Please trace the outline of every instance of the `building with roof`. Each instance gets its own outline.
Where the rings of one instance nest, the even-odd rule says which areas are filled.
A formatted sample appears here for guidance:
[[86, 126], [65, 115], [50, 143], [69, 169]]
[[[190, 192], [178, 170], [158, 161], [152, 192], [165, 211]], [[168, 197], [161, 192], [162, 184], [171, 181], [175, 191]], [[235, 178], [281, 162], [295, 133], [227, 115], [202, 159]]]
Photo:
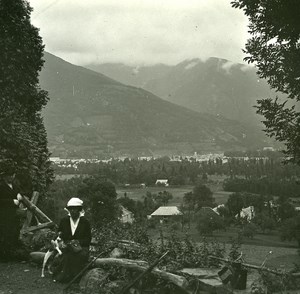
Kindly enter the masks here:
[[235, 216], [236, 218], [240, 217], [240, 218], [245, 220], [249, 222], [255, 217], [255, 213], [254, 206], [250, 206], [246, 208], [243, 208], [240, 212], [240, 214], [238, 214]]
[[162, 221], [172, 220], [177, 221], [182, 219], [183, 213], [179, 210], [177, 206], [161, 206], [152, 213], [149, 217], [149, 218], [154, 219], [158, 219]]
[[167, 186], [165, 187], [169, 186], [168, 179], [157, 179], [155, 185], [162, 186]]
[[120, 222], [123, 223], [131, 223], [129, 224], [133, 223], [134, 219], [134, 214], [123, 206], [122, 205], [120, 206], [122, 213], [121, 211], [121, 216], [119, 218]]

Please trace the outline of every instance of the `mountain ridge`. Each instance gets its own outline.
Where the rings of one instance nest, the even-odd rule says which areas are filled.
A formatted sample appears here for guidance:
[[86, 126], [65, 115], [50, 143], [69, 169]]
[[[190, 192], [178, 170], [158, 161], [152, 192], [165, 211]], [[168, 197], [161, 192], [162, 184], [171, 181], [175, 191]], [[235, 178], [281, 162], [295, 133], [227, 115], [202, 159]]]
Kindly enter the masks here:
[[[156, 69], [152, 66], [146, 66], [140, 67], [138, 71], [133, 67], [122, 65], [109, 64], [101, 65], [91, 64], [86, 66], [124, 83], [143, 88], [168, 101], [188, 108], [201, 113], [206, 113], [218, 115], [252, 125], [261, 126], [262, 117], [256, 114], [254, 106], [257, 99], [265, 98], [276, 94], [270, 89], [266, 81], [258, 78], [254, 67], [245, 64], [235, 63], [222, 58], [211, 57], [204, 61], [197, 58], [187, 59], [173, 66], [165, 65], [159, 65]], [[130, 75], [130, 73], [134, 72], [134, 75]]]
[[255, 147], [266, 144], [264, 135], [256, 129], [252, 129], [235, 121], [208, 114], [202, 114], [161, 99], [148, 91], [123, 84], [96, 72], [67, 62], [49, 53], [45, 53], [45, 65], [40, 75], [40, 87], [48, 91], [50, 100], [43, 113], [46, 128], [48, 135], [49, 147], [53, 156], [70, 157], [74, 156], [89, 158], [94, 157], [115, 156], [160, 155], [200, 153], [214, 151], [222, 151], [230, 149], [244, 149], [250, 146]]

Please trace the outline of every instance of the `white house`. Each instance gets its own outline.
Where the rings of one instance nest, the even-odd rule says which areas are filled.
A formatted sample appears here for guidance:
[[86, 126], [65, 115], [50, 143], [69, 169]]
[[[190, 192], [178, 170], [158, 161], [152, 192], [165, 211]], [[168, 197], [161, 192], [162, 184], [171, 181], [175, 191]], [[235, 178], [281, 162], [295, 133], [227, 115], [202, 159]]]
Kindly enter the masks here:
[[177, 206], [161, 206], [153, 212], [150, 216], [152, 219], [152, 217], [159, 218], [171, 218], [176, 217], [184, 215], [183, 214], [178, 208]]
[[217, 206], [212, 209], [216, 214], [220, 215], [219, 210], [219, 208], [225, 208], [225, 205], [223, 204], [221, 204]]
[[120, 208], [121, 206], [122, 213], [120, 217], [119, 216], [119, 220], [122, 222], [120, 223], [133, 223], [134, 219], [134, 216], [132, 212], [131, 212], [123, 206], [121, 204]]
[[168, 179], [157, 179], [155, 185], [165, 186], [169, 186]]
[[[254, 206], [250, 206], [246, 208], [243, 208], [240, 212], [240, 218], [247, 220], [249, 223], [255, 216]], [[237, 218], [238, 217], [238, 213], [235, 217]]]

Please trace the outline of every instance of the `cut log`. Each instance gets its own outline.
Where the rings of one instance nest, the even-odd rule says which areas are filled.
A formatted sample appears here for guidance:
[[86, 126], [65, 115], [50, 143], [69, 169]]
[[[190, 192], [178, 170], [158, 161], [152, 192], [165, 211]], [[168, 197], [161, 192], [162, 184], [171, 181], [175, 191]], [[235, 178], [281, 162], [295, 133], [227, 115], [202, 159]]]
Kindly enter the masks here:
[[123, 266], [129, 268], [137, 266], [144, 267], [148, 267], [149, 265], [146, 261], [138, 260], [134, 260], [122, 258], [116, 258], [108, 257], [106, 258], [98, 258], [94, 261], [94, 265], [97, 267], [100, 267], [104, 265], [113, 266]]
[[[117, 266], [132, 270], [139, 272], [144, 272], [149, 267], [148, 263], [144, 261], [127, 259], [109, 258], [99, 258], [95, 260], [94, 265], [95, 267], [110, 266]], [[151, 274], [164, 280], [172, 283], [177, 286], [181, 288], [185, 288], [188, 284], [187, 280], [184, 277], [177, 275], [155, 268], [151, 271]]]
[[[140, 260], [123, 259], [113, 258], [98, 258], [93, 262], [93, 267], [98, 267], [100, 268], [104, 266], [116, 266], [135, 271], [139, 272], [143, 272], [150, 266], [147, 262]], [[155, 276], [164, 280], [172, 283], [180, 288], [185, 290], [188, 284], [188, 282], [185, 277], [174, 274], [155, 268], [150, 273]], [[45, 253], [41, 252], [31, 252], [30, 255], [32, 261], [36, 263], [42, 263]]]

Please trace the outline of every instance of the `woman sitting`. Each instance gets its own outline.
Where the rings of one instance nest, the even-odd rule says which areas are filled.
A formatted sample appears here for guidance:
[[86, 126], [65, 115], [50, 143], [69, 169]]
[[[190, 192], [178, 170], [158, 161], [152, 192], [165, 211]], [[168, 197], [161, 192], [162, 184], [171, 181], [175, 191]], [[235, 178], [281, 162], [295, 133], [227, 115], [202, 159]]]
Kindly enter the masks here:
[[68, 216], [64, 217], [61, 221], [58, 229], [59, 235], [66, 245], [66, 247], [63, 251], [63, 255], [59, 264], [54, 272], [54, 280], [64, 283], [68, 282], [74, 278], [83, 268], [87, 262], [89, 257], [89, 248], [91, 241], [91, 229], [89, 221], [84, 217], [83, 205], [83, 201], [78, 198], [72, 198], [68, 201], [66, 209], [68, 212]]

